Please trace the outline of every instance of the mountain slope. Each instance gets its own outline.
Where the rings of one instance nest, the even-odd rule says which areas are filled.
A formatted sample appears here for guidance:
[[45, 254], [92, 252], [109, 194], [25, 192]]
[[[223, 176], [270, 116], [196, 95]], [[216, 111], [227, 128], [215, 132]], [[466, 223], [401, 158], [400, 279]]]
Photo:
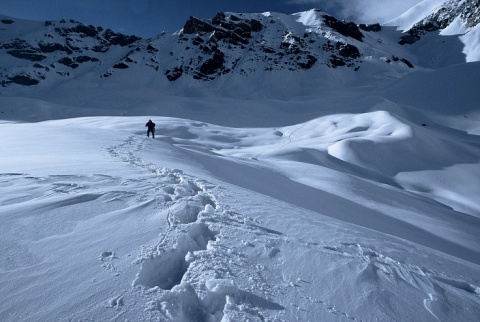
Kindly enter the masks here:
[[460, 38], [464, 45], [463, 53], [466, 55], [466, 61], [471, 62], [478, 61], [480, 49], [478, 42], [480, 35], [479, 31], [480, 15], [480, 2], [477, 0], [424, 0], [397, 18], [386, 23], [386, 25], [397, 26], [406, 33], [399, 41], [400, 44], [412, 44], [418, 41], [429, 33], [440, 31], [440, 35], [462, 35]]
[[121, 74], [135, 74], [141, 82], [161, 78], [154, 83], [160, 85], [167, 81], [174, 82], [183, 76], [197, 80], [214, 80], [226, 74], [242, 75], [261, 74], [266, 72], [314, 70], [324, 74], [326, 69], [339, 68], [350, 68], [355, 71], [372, 62], [380, 61], [389, 62], [382, 69], [386, 72], [406, 72], [413, 67], [410, 56], [399, 46], [392, 45], [388, 33], [384, 33], [379, 25], [357, 25], [352, 22], [344, 22], [317, 10], [291, 15], [285, 15], [276, 13], [250, 14], [218, 13], [211, 21], [191, 17], [180, 32], [173, 35], [164, 34], [154, 38], [142, 40], [134, 36], [126, 36], [99, 27], [87, 26], [74, 21], [36, 23], [10, 19], [2, 19], [0, 54], [5, 63], [2, 78], [3, 87], [13, 84], [35, 85], [46, 80], [52, 83], [89, 76], [104, 82], [111, 77], [115, 79]]

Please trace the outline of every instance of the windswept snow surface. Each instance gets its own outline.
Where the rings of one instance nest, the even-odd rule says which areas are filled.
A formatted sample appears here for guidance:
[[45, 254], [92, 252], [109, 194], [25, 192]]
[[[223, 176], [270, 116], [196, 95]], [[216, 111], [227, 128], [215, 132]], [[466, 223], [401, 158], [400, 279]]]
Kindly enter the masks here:
[[[30, 123], [1, 123], [0, 190], [0, 291], [5, 295], [0, 306], [0, 320], [5, 321], [88, 320], [171, 321], [368, 321], [376, 320], [475, 321], [480, 315], [480, 223], [477, 191], [472, 192], [470, 215], [462, 213], [432, 199], [427, 190], [422, 194], [408, 192], [401, 186], [405, 182], [419, 183], [413, 176], [397, 180], [396, 173], [416, 171], [427, 186], [436, 186], [437, 175], [474, 174], [475, 178], [462, 178], [463, 182], [478, 180], [478, 137], [409, 123], [388, 111], [333, 114], [290, 126], [253, 128], [234, 128], [185, 119], [158, 117], [92, 117]], [[476, 156], [467, 165], [459, 155], [446, 160], [451, 166], [433, 160], [430, 153], [441, 152], [452, 145], [459, 154]], [[156, 139], [147, 138], [142, 126], [150, 118], [157, 123]], [[408, 151], [418, 151], [414, 161]]]
[[462, 52], [466, 55], [466, 61], [471, 62], [480, 61], [480, 25], [477, 25], [464, 35], [460, 36], [460, 40], [465, 44], [464, 48]]
[[[72, 80], [41, 83], [36, 87], [13, 86], [2, 90], [0, 101], [0, 157], [0, 321], [381, 321], [477, 321], [480, 316], [480, 109], [479, 85], [480, 63], [465, 63], [459, 38], [428, 35], [410, 47], [400, 47], [400, 53], [415, 65], [412, 70], [399, 60], [388, 59], [395, 28], [383, 28], [379, 33], [366, 33], [365, 44], [379, 44], [358, 70], [320, 66], [316, 70], [261, 72], [244, 75], [225, 75], [211, 82], [201, 82], [185, 77], [172, 84], [143, 69], [116, 75], [112, 82], [99, 83], [90, 73]], [[294, 28], [324, 28], [316, 23], [317, 13], [278, 16]], [[157, 124], [156, 139], [147, 138], [144, 126], [149, 118]], [[140, 73], [149, 76], [138, 82], [132, 82]]]

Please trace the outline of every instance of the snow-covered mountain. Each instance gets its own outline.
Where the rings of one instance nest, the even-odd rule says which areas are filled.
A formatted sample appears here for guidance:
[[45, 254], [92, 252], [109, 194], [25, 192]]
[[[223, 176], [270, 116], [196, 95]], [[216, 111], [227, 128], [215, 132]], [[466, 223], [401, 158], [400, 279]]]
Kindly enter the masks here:
[[[422, 33], [415, 43], [398, 43], [406, 35], [395, 26], [357, 25], [315, 10], [289, 15], [271, 12], [260, 14], [220, 13], [211, 19], [190, 18], [179, 32], [145, 39], [71, 21], [33, 22], [0, 16], [0, 271], [0, 321], [234, 321], [476, 321], [480, 315], [480, 105], [478, 49], [473, 15], [463, 9], [474, 1], [425, 1], [399, 18], [409, 29], [423, 21], [452, 21], [441, 31]], [[147, 137], [144, 126], [149, 118], [157, 124], [155, 139]], [[434, 15], [449, 4], [448, 16]], [[460, 24], [466, 34], [459, 37], [454, 30]]]
[[[434, 34], [423, 41], [405, 47], [398, 43], [403, 34], [394, 27], [383, 27], [377, 24], [367, 25], [339, 20], [321, 11], [314, 9], [309, 11], [290, 15], [269, 12], [260, 14], [220, 13], [211, 19], [189, 18], [182, 29], [174, 34], [162, 34], [150, 39], [124, 35], [101, 27], [90, 26], [71, 20], [36, 22], [4, 17], [0, 19], [0, 57], [2, 64], [0, 71], [0, 94], [5, 97], [20, 96], [49, 101], [48, 110], [57, 105], [73, 106], [69, 112], [76, 116], [101, 114], [128, 115], [148, 114], [165, 95], [205, 97], [288, 99], [292, 97], [318, 95], [322, 89], [336, 89], [362, 85], [376, 86], [385, 84], [415, 71], [441, 68], [465, 62], [458, 36], [442, 37]], [[26, 116], [32, 120], [47, 119], [55, 115], [61, 117], [66, 108], [45, 114], [37, 106]], [[111, 108], [107, 94], [123, 96], [122, 105]], [[44, 97], [47, 89], [57, 89], [55, 97]], [[85, 92], [80, 99], [71, 94], [80, 88]], [[3, 110], [4, 118], [16, 118], [16, 114]], [[140, 90], [151, 94], [138, 96]], [[181, 114], [168, 112], [171, 116], [182, 116]], [[104, 88], [110, 89], [106, 95]]]
[[463, 32], [459, 31], [458, 33], [463, 33], [477, 26], [480, 22], [480, 3], [476, 0], [424, 0], [400, 16], [386, 23], [388, 25], [398, 26], [401, 29], [409, 32], [414, 39], [403, 38], [406, 43], [418, 40], [422, 33], [446, 29], [455, 26], [463, 26]]
[[400, 30], [404, 30], [406, 34], [401, 37], [399, 43], [402, 44], [412, 44], [418, 41], [425, 35], [432, 32], [439, 32], [443, 35], [463, 35], [461, 38], [464, 44], [463, 52], [465, 53], [467, 61], [476, 61], [480, 60], [480, 2], [477, 0], [424, 0], [400, 16], [386, 23], [386, 25], [398, 26]]
[[4, 68], [1, 74], [3, 87], [11, 84], [34, 85], [45, 80], [52, 82], [74, 78], [93, 73], [97, 80], [132, 73], [138, 78], [138, 71], [148, 68], [147, 75], [157, 74], [172, 82], [183, 76], [199, 80], [213, 80], [225, 74], [245, 75], [283, 70], [296, 71], [301, 70], [344, 67], [359, 70], [366, 56], [376, 60], [382, 58], [392, 64], [391, 68], [403, 69], [414, 68], [399, 47], [385, 45], [385, 36], [379, 34], [382, 28], [378, 24], [370, 26], [341, 21], [320, 11], [313, 10], [308, 12], [290, 15], [272, 13], [250, 14], [220, 13], [208, 20], [190, 17], [181, 31], [174, 34], [163, 34], [151, 39], [143, 39], [133, 36], [127, 36], [99, 27], [87, 26], [75, 21], [66, 21], [38, 23], [5, 18], [0, 20], [2, 24], [0, 49]]

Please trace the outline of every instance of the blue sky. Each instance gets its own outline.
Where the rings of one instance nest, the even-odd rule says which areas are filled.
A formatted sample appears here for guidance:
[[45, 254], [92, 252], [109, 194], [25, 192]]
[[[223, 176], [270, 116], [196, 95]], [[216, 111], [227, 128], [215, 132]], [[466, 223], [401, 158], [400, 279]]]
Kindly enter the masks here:
[[203, 18], [211, 18], [219, 11], [244, 12], [260, 12], [271, 11], [289, 14], [314, 8], [318, 8], [343, 19], [352, 19], [358, 22], [369, 22], [387, 20], [395, 17], [420, 0], [309, 0], [0, 0], [0, 13], [11, 17], [35, 20], [49, 20], [74, 19], [87, 24], [109, 28], [129, 34], [134, 34], [144, 37], [155, 36], [163, 31], [173, 32], [182, 28], [185, 22], [191, 15]]

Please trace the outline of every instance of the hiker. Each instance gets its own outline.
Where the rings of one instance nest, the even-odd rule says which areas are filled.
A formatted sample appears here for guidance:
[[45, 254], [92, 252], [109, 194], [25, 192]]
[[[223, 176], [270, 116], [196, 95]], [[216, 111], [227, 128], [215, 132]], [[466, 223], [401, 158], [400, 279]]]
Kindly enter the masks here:
[[152, 138], [156, 137], [154, 136], [155, 130], [155, 124], [150, 118], [148, 122], [147, 122], [145, 126], [147, 127], [147, 137], [149, 137], [149, 134], [152, 133]]

